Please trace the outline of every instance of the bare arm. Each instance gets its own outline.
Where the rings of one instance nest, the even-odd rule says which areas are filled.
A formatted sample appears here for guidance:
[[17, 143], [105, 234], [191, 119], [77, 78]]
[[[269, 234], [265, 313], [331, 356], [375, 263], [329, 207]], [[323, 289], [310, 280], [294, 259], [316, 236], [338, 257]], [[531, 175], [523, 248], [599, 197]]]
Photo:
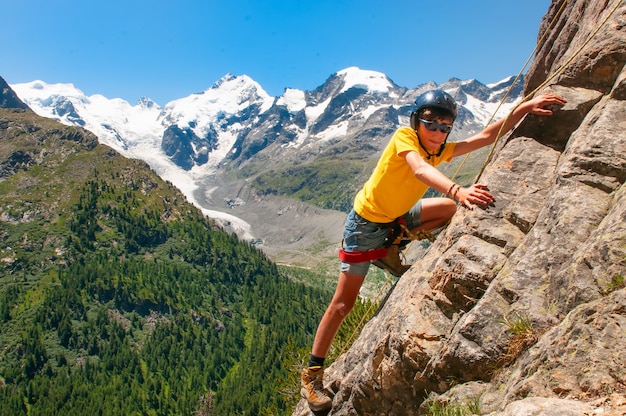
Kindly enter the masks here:
[[519, 105], [506, 117], [490, 125], [479, 133], [467, 139], [457, 142], [453, 155], [453, 157], [459, 156], [470, 152], [491, 144], [495, 141], [499, 134], [500, 136], [506, 133], [514, 127], [526, 114], [530, 113], [538, 115], [551, 115], [552, 111], [544, 107], [555, 105], [563, 106], [566, 102], [564, 98], [553, 94], [543, 94], [533, 99], [523, 102]]
[[414, 173], [415, 177], [432, 188], [458, 201], [465, 206], [469, 208], [473, 208], [473, 204], [486, 205], [494, 202], [493, 196], [488, 190], [486, 185], [480, 184], [473, 185], [468, 188], [464, 188], [456, 184], [434, 167], [425, 162], [417, 152], [413, 151], [409, 151], [402, 154], [401, 155], [409, 165]]

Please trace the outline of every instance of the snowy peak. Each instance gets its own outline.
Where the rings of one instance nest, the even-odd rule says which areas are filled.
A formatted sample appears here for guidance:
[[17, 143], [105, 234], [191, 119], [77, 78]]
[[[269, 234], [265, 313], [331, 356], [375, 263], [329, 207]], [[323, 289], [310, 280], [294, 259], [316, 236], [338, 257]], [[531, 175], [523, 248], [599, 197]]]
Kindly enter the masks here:
[[246, 75], [238, 76], [227, 74], [202, 93], [196, 94], [168, 103], [163, 110], [160, 117], [160, 123], [163, 130], [161, 148], [165, 155], [178, 166], [188, 171], [199, 166], [209, 170], [215, 168], [231, 151], [241, 131], [258, 122], [258, 117], [270, 109], [276, 100], [267, 94], [260, 85]]
[[498, 82], [486, 85], [474, 79], [466, 80], [452, 79], [443, 84], [442, 87], [452, 94], [459, 104], [466, 104], [466, 95], [469, 95], [476, 99], [484, 102], [495, 103], [499, 102], [502, 98], [508, 92], [506, 103], [510, 103], [517, 100], [523, 91], [523, 81], [519, 80], [515, 83], [516, 79], [513, 77], [508, 77]]
[[[227, 74], [202, 93], [191, 95], [187, 97], [172, 101], [165, 106], [163, 112], [164, 116], [163, 125], [176, 124], [182, 128], [188, 127], [192, 124], [202, 124], [204, 128], [210, 123], [218, 123], [228, 115], [240, 114], [253, 105], [258, 109], [257, 113], [265, 112], [272, 106], [274, 99], [265, 92], [261, 86], [246, 75], [238, 76]], [[201, 123], [196, 122], [201, 119]]]
[[147, 97], [141, 97], [138, 101], [136, 105], [141, 107], [147, 109], [159, 108], [158, 104], [156, 103], [151, 99]]
[[523, 94], [523, 89], [524, 85], [523, 80], [519, 79], [516, 77], [510, 76], [498, 82], [490, 84], [487, 84], [487, 87], [492, 90], [492, 94], [490, 98], [493, 101], [500, 101], [507, 94], [508, 94], [505, 101], [508, 103], [516, 102]]
[[385, 93], [397, 88], [385, 74], [379, 72], [368, 70], [363, 70], [357, 67], [350, 67], [336, 73], [337, 76], [343, 80], [343, 86], [339, 93], [344, 92], [352, 88], [360, 88], [372, 93], [380, 92]]
[[27, 102], [32, 109], [38, 114], [50, 118], [56, 119], [67, 124], [76, 124], [72, 120], [64, 119], [64, 116], [69, 113], [69, 106], [74, 106], [74, 103], [84, 105], [90, 102], [83, 92], [78, 89], [72, 84], [65, 84], [61, 83], [53, 84], [48, 84], [40, 80], [37, 80], [32, 82], [12, 85], [12, 88], [21, 99]]
[[[430, 85], [427, 89], [434, 88], [440, 88], [452, 95], [459, 106], [459, 120], [462, 124], [468, 121], [467, 118], [471, 118], [470, 121], [482, 127], [494, 120], [505, 116], [514, 106], [520, 98], [523, 92], [523, 78], [508, 77], [500, 81], [486, 85], [474, 79], [464, 80], [453, 78], [438, 86], [434, 85]], [[468, 132], [474, 133], [478, 131], [473, 129]], [[506, 95], [506, 100], [502, 100]]]
[[497, 90], [508, 88], [515, 82], [516, 77], [512, 76], [510, 76], [500, 81], [493, 83], [487, 84], [487, 87], [492, 89]]
[[228, 102], [240, 106], [244, 104], [262, 103], [266, 106], [271, 105], [274, 101], [273, 97], [269, 96], [259, 84], [246, 75], [235, 76], [229, 73], [216, 82], [212, 87], [205, 91], [205, 95], [212, 98], [219, 96], [223, 96], [228, 98]]
[[12, 86], [15, 92], [26, 101], [37, 114], [57, 120], [64, 124], [80, 126], [89, 130], [98, 136], [100, 141], [131, 157], [136, 157], [144, 151], [138, 153], [128, 152], [141, 138], [154, 134], [154, 130], [160, 110], [159, 106], [148, 98], [143, 98], [134, 106], [119, 98], [109, 99], [99, 94], [87, 97], [83, 92], [72, 84], [61, 83], [51, 84], [38, 80], [28, 83], [16, 84]]
[[290, 113], [296, 113], [304, 109], [307, 105], [306, 93], [302, 90], [296, 89], [286, 88], [282, 96], [277, 99], [275, 104], [278, 106], [285, 106]]

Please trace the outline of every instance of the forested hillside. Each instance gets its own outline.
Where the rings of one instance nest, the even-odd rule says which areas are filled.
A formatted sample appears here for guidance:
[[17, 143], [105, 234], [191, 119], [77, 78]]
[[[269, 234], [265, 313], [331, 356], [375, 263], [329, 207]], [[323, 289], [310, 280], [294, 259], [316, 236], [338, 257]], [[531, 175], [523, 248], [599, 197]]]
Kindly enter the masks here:
[[279, 269], [256, 248], [215, 227], [170, 184], [163, 181], [142, 162], [121, 157], [85, 130], [61, 125], [25, 110], [0, 110], [0, 415], [31, 415], [140, 414], [144, 415], [237, 414], [285, 414], [294, 399], [294, 367], [310, 343], [314, 328], [331, 293], [327, 290], [302, 283], [308, 279], [292, 270]]

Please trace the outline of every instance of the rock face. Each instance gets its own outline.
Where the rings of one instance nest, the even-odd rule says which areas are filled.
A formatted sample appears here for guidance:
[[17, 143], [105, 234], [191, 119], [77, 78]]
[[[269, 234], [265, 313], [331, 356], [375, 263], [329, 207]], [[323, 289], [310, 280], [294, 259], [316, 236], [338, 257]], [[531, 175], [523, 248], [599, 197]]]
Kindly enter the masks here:
[[[569, 102], [551, 117], [528, 116], [506, 137], [500, 139], [482, 177], [496, 197], [495, 205], [484, 209], [460, 210], [448, 228], [424, 256], [399, 280], [376, 315], [366, 325], [352, 347], [327, 370], [325, 384], [334, 395], [332, 415], [424, 415], [431, 404], [462, 406], [471, 402], [480, 408], [479, 414], [504, 415], [623, 415], [626, 411], [626, 291], [623, 280], [626, 264], [626, 71], [626, 4], [620, 0], [553, 1], [541, 24], [536, 58], [526, 78], [525, 93], [552, 91], [564, 96]], [[300, 402], [293, 415], [310, 414], [306, 402]]]

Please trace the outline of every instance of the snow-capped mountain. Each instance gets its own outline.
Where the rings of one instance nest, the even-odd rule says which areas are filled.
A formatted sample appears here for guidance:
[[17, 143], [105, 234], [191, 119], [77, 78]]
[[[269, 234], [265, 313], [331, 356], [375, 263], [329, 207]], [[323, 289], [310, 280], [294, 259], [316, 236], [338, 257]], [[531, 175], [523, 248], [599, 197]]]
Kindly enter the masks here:
[[[521, 97], [523, 82], [521, 78], [509, 92], [513, 77], [488, 85], [476, 81], [452, 79], [440, 85], [431, 82], [412, 88], [399, 87], [383, 73], [350, 67], [331, 75], [324, 84], [312, 91], [285, 89], [280, 97], [269, 96], [259, 84], [247, 76], [227, 74], [205, 91], [169, 102], [162, 108], [148, 98], [143, 98], [133, 105], [121, 99], [110, 99], [100, 95], [87, 96], [72, 84], [47, 84], [42, 81], [10, 85], [18, 97], [39, 115], [55, 119], [65, 124], [84, 127], [97, 135], [101, 143], [108, 145], [128, 157], [143, 159], [163, 178], [172, 182], [207, 213], [234, 227], [240, 236], [253, 240], [260, 233], [251, 231], [250, 218], [244, 222], [232, 215], [234, 207], [260, 197], [244, 190], [246, 182], [263, 173], [283, 175], [279, 167], [301, 166], [323, 155], [337, 161], [339, 169], [344, 158], [360, 158], [365, 162], [376, 157], [397, 127], [407, 124], [413, 101], [420, 93], [433, 88], [441, 88], [452, 94], [460, 105], [459, 114], [449, 140], [458, 140], [479, 131], [495, 114], [496, 119], [505, 115]], [[507, 99], [500, 105], [500, 100], [508, 92]], [[236, 178], [236, 185], [225, 178]], [[218, 192], [218, 188], [230, 190]]]
[[[442, 88], [452, 94], [462, 107], [452, 139], [466, 135], [468, 125], [479, 129], [492, 117], [501, 97], [511, 85], [511, 78], [487, 86], [475, 80], [464, 81], [453, 79], [439, 86], [430, 83], [411, 89], [399, 87], [382, 73], [351, 67], [334, 74], [321, 86], [311, 92], [287, 88], [281, 97], [270, 97], [258, 83], [246, 76], [226, 75], [207, 90], [168, 103], [162, 108], [148, 98], [143, 98], [134, 105], [117, 98], [109, 99], [101, 95], [87, 96], [72, 84], [47, 84], [42, 81], [10, 85], [19, 97], [39, 115], [56, 119], [65, 124], [81, 126], [95, 133], [101, 141], [128, 156], [145, 159], [158, 170], [164, 159], [187, 171], [200, 167], [199, 171], [208, 173], [227, 160], [244, 161], [277, 141], [285, 148], [299, 149], [345, 137], [362, 127], [375, 114], [392, 110], [393, 126], [380, 126], [390, 131], [406, 120], [413, 100], [421, 92], [434, 87]], [[508, 112], [520, 95], [522, 82], [518, 83], [496, 117]]]

